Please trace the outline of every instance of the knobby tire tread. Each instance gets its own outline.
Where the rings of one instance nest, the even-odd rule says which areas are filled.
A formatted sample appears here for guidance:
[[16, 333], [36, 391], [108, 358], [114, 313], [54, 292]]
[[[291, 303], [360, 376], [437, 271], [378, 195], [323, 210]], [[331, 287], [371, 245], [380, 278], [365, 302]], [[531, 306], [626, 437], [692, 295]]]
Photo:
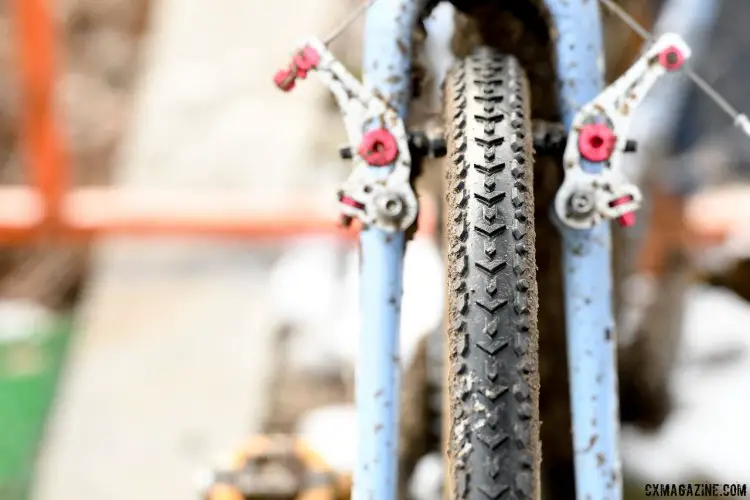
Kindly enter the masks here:
[[528, 81], [517, 59], [482, 46], [456, 65], [446, 79], [445, 92], [449, 148], [446, 181], [448, 289], [448, 337], [450, 429], [448, 448], [450, 463], [449, 498], [458, 500], [539, 499], [540, 493], [541, 444], [539, 437], [539, 395], [537, 315], [538, 303], [536, 275], [533, 182], [533, 152]]

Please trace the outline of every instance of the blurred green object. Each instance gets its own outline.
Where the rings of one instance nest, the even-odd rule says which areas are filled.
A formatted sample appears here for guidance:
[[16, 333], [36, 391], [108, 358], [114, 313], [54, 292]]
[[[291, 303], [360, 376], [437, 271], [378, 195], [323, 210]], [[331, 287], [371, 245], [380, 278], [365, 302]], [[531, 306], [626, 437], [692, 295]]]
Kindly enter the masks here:
[[34, 467], [39, 446], [43, 436], [46, 420], [53, 401], [58, 380], [72, 330], [72, 321], [67, 318], [56, 321], [47, 331], [34, 332], [9, 339], [0, 337], [0, 500], [27, 500], [34, 474]]

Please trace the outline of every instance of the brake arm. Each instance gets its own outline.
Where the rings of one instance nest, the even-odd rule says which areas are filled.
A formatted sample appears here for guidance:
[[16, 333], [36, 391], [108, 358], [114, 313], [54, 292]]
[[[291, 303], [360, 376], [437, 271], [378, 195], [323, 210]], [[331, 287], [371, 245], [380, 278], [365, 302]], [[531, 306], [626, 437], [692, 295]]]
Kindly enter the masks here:
[[[605, 220], [616, 219], [623, 227], [635, 223], [634, 212], [640, 208], [642, 196], [638, 187], [628, 182], [622, 172], [623, 154], [632, 150], [627, 134], [633, 113], [659, 78], [667, 73], [679, 70], [692, 53], [680, 35], [666, 34], [659, 38], [631, 68], [590, 102], [582, 107], [575, 116], [568, 137], [563, 157], [565, 178], [556, 196], [555, 205], [556, 214], [564, 224], [575, 229], [587, 229]], [[583, 162], [602, 164], [602, 168], [595, 171]]]
[[[357, 80], [335, 57], [320, 40], [313, 38], [306, 41], [295, 55], [289, 68], [278, 73], [275, 78], [276, 84], [283, 90], [288, 91], [292, 89], [297, 78], [305, 78], [308, 72], [314, 70], [336, 98], [342, 113], [353, 156], [354, 169], [344, 184], [339, 194], [340, 210], [345, 217], [356, 217], [365, 225], [374, 225], [388, 231], [405, 231], [415, 222], [418, 210], [417, 199], [410, 182], [412, 164], [407, 133], [403, 120], [382, 98], [376, 96]], [[386, 176], [375, 175], [373, 167], [388, 168], [394, 166]]]

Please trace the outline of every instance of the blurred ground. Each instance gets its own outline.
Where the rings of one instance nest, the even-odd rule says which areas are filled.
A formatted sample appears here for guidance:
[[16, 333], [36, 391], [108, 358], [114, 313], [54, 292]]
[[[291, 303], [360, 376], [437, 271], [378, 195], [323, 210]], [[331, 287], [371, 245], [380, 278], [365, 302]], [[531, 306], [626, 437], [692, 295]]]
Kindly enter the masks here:
[[[40, 464], [36, 500], [167, 498], [191, 498], [195, 493], [195, 473], [219, 452], [231, 451], [259, 422], [270, 355], [270, 318], [264, 287], [269, 262], [263, 252], [242, 244], [108, 241], [98, 247], [93, 279], [82, 304], [77, 337]], [[271, 84], [272, 73], [286, 61], [298, 39], [323, 30], [328, 13], [323, 2], [303, 3], [287, 0], [266, 3], [263, 9], [248, 1], [163, 0], [155, 3], [153, 34], [146, 47], [146, 71], [137, 95], [132, 135], [125, 141], [115, 176], [118, 184], [134, 186], [177, 186], [195, 190], [208, 187], [239, 190], [265, 211], [288, 202], [289, 188], [308, 187], [312, 140], [322, 87], [313, 82], [291, 95], [282, 95]], [[309, 194], [331, 195], [324, 187]]]

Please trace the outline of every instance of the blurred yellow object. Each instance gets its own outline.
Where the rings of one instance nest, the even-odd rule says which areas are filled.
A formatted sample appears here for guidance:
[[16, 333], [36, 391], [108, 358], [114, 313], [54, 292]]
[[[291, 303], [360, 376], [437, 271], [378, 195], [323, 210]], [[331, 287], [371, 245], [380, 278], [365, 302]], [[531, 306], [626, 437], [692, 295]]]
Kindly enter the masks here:
[[297, 500], [350, 500], [351, 477], [336, 475], [326, 462], [304, 442], [291, 436], [281, 435], [260, 435], [251, 437], [235, 456], [231, 470], [222, 472], [222, 478], [216, 481], [209, 489], [206, 496], [207, 500], [259, 500], [267, 498]]
[[234, 487], [229, 485], [219, 484], [212, 487], [211, 488], [208, 494], [208, 498], [211, 500], [244, 500], [242, 494]]

